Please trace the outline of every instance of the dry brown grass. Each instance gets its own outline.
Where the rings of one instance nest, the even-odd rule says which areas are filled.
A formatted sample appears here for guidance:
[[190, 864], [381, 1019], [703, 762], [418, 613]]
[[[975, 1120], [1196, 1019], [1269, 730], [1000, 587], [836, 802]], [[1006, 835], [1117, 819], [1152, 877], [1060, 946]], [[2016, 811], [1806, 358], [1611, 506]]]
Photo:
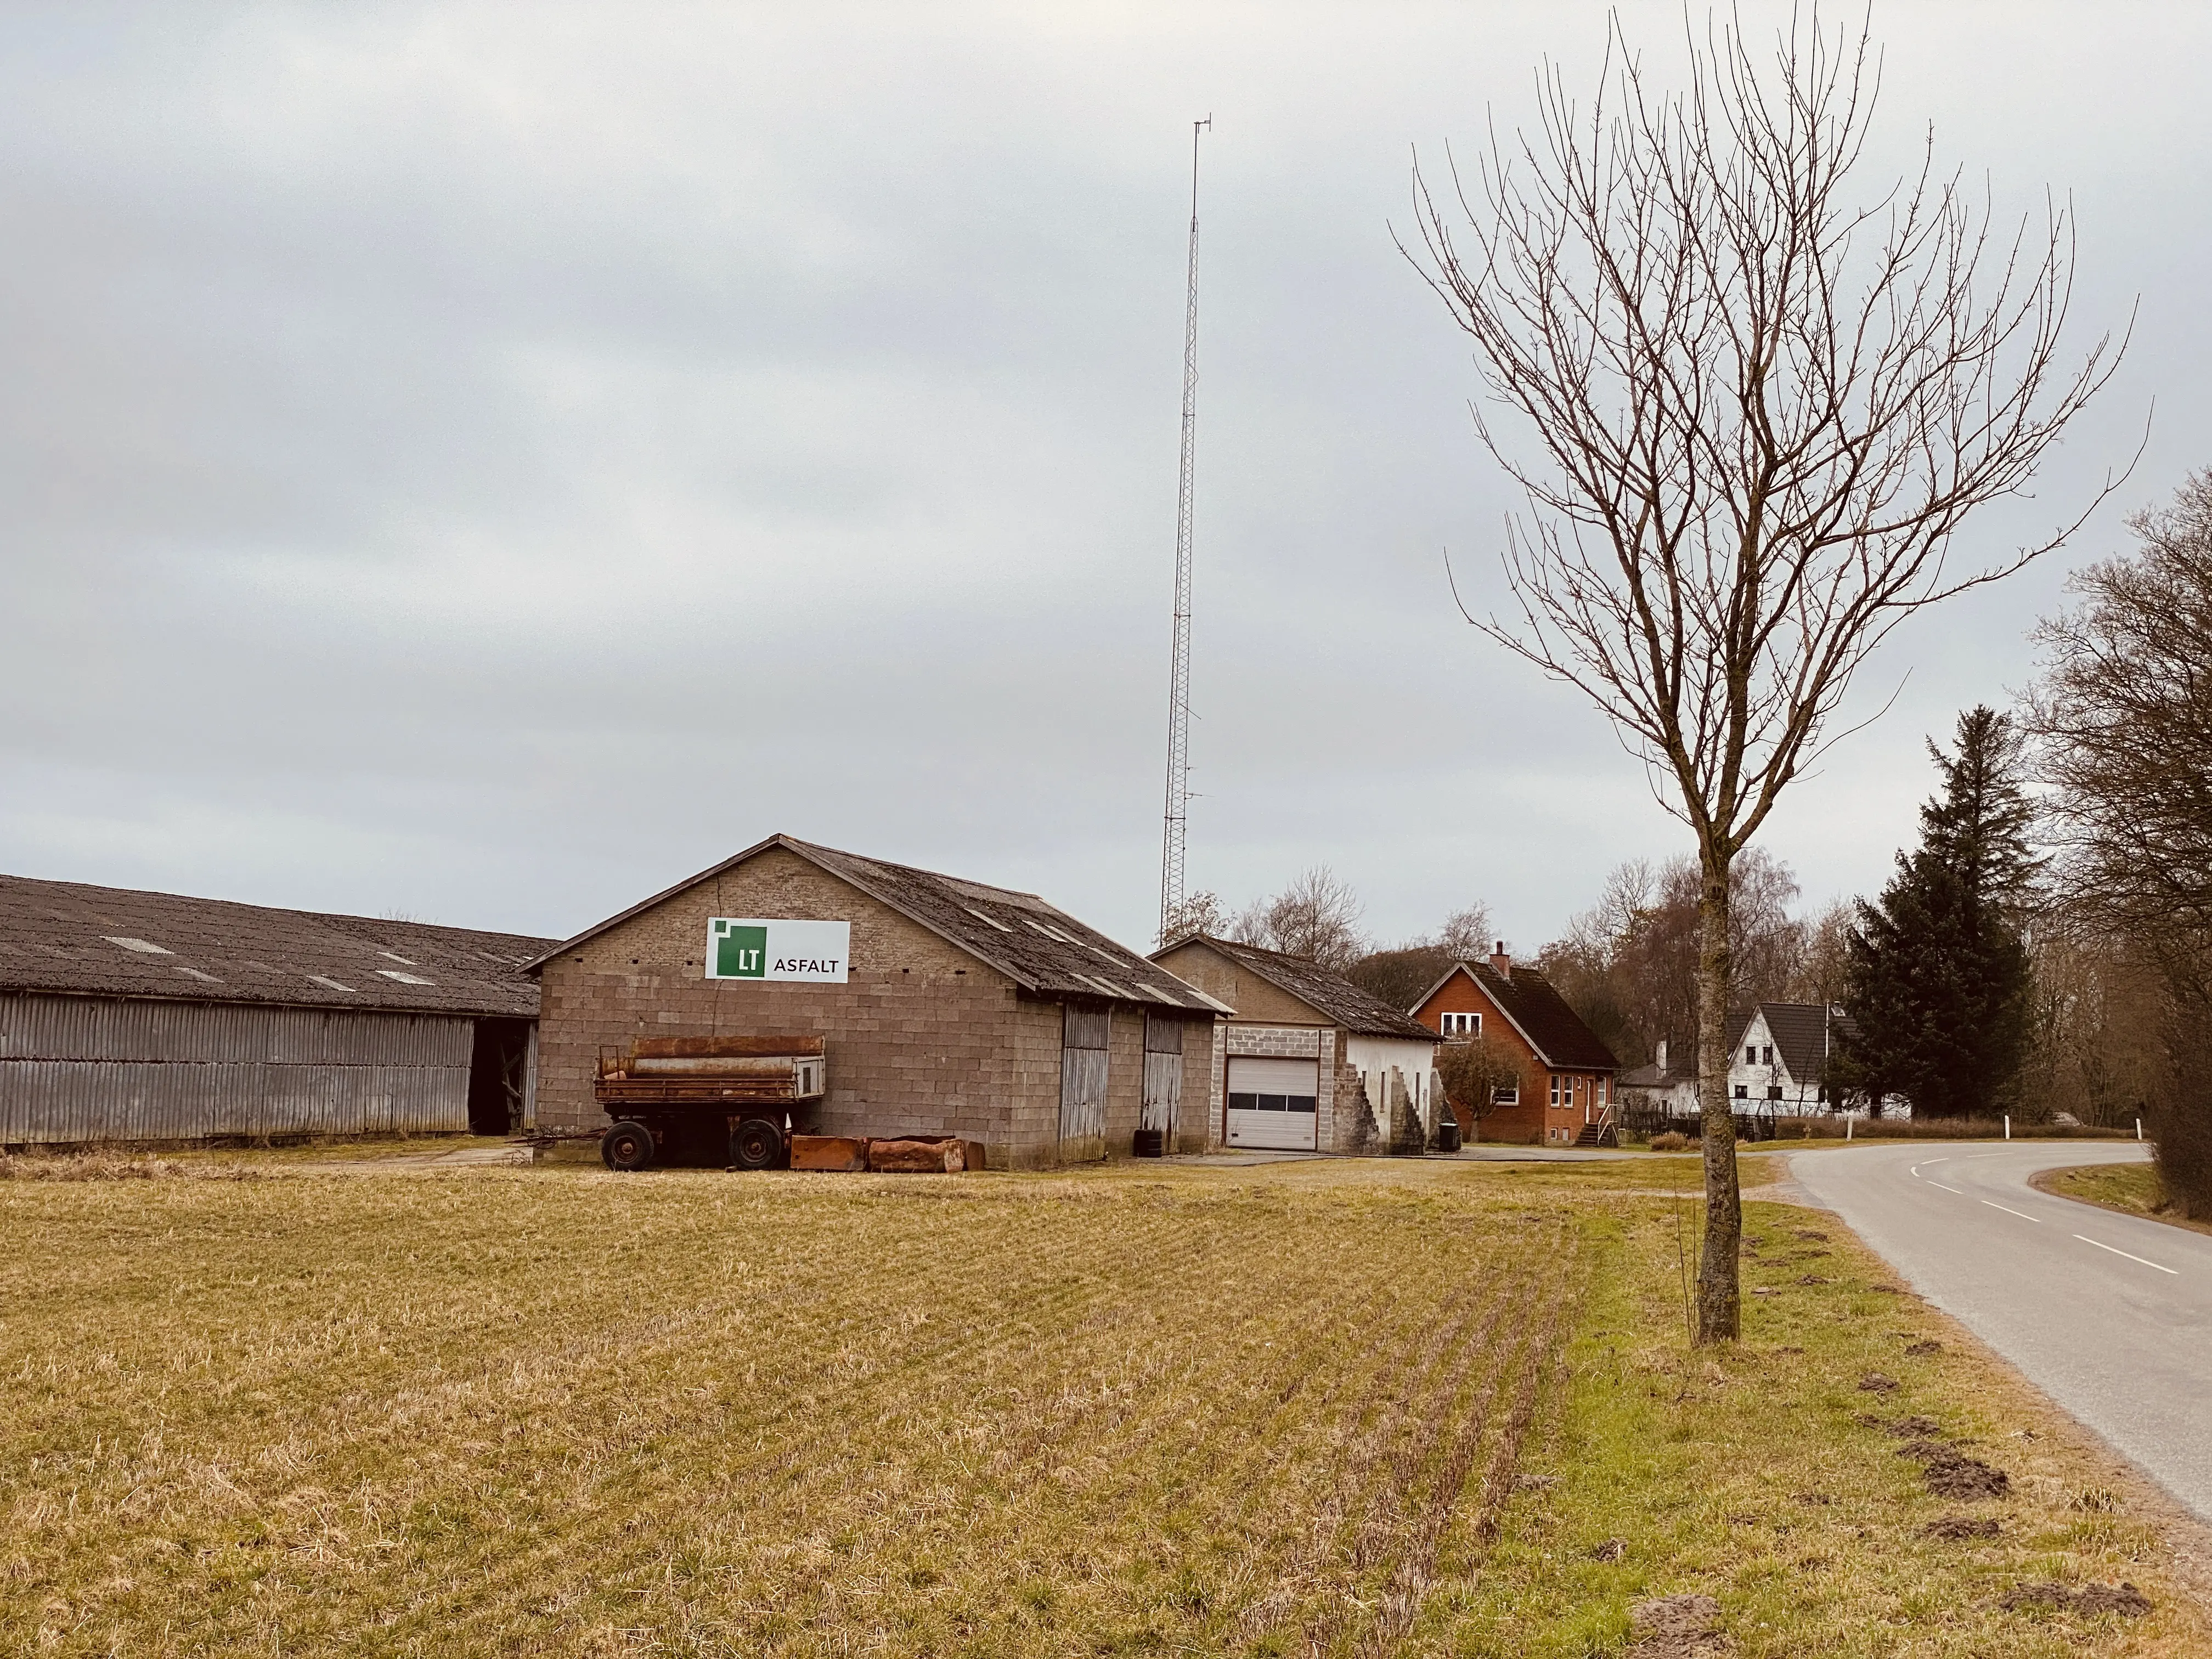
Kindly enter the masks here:
[[[2204, 1629], [2161, 1575], [2154, 1533], [2108, 1476], [2094, 1513], [2066, 1507], [2091, 1480], [2055, 1437], [2010, 1445], [2010, 1386], [1964, 1347], [1908, 1358], [1897, 1338], [1932, 1328], [1918, 1309], [1865, 1291], [1873, 1267], [1852, 1245], [1790, 1240], [1759, 1206], [1762, 1252], [1747, 1349], [1711, 1362], [1680, 1350], [1668, 1206], [1638, 1184], [1677, 1180], [1666, 1158], [1539, 1168], [1377, 1161], [1225, 1169], [1122, 1166], [1073, 1177], [614, 1176], [577, 1168], [339, 1178], [271, 1164], [282, 1179], [10, 1183], [0, 1189], [0, 1651], [68, 1654], [1563, 1654], [1620, 1653], [1636, 1597], [1709, 1592], [1741, 1654], [2202, 1653]], [[1929, 1539], [1942, 1514], [1851, 1386], [1876, 1359], [1903, 1384], [1881, 1411], [1928, 1410], [2015, 1476], [1997, 1538]], [[2130, 1625], [1999, 1599], [2028, 1583], [2123, 1577], [2145, 1586], [2159, 1611]]]
[[1497, 1509], [1583, 1270], [1571, 1215], [1346, 1187], [1310, 1193], [1246, 1181], [627, 1177], [562, 1170], [414, 1178], [22, 1186], [0, 1194], [4, 1226], [29, 1246], [0, 1268], [0, 1364], [14, 1407], [0, 1430], [0, 1650], [67, 1653], [1028, 1652], [1135, 1649], [1387, 1651], [1424, 1602], [1437, 1555]]

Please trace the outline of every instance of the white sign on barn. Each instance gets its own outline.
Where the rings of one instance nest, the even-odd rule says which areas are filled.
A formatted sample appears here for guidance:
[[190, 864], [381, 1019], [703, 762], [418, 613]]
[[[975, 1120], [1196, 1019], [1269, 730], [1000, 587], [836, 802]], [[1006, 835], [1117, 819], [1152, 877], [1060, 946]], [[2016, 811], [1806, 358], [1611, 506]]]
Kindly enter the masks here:
[[841, 983], [848, 982], [851, 925], [846, 921], [714, 918], [709, 921], [705, 977], [711, 980], [743, 980]]

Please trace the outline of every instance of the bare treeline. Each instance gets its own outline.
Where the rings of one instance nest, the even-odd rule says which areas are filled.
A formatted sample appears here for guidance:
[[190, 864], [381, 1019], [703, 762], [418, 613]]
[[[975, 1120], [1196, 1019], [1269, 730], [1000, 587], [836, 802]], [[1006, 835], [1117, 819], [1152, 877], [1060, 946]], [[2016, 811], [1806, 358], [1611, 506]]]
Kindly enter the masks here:
[[[1695, 1057], [1698, 1030], [1701, 872], [1695, 859], [1686, 854], [1667, 860], [1632, 859], [1610, 872], [1597, 903], [1572, 919], [1564, 937], [1544, 948], [1538, 961], [1553, 984], [1628, 1067], [1650, 1060], [1664, 1040], [1672, 1061], [1686, 1065]], [[1841, 901], [1811, 916], [1792, 914], [1801, 889], [1787, 866], [1755, 846], [1739, 856], [1731, 871], [1730, 944], [1738, 1004], [1770, 1000], [1832, 1002], [1840, 994], [1850, 908]]]
[[2191, 477], [2171, 504], [2130, 520], [2139, 544], [2133, 552], [2089, 567], [2069, 583], [2080, 607], [2046, 622], [2037, 633], [2045, 660], [2025, 723], [2038, 742], [2038, 766], [2049, 788], [2047, 831], [2054, 853], [2038, 993], [2039, 1061], [2029, 1085], [2086, 1103], [2081, 1115], [2118, 1116], [2134, 1103], [2154, 1125], [2166, 1190], [2194, 1216], [2212, 1216], [2212, 1109], [2204, 1079], [2212, 1073], [2212, 470]]

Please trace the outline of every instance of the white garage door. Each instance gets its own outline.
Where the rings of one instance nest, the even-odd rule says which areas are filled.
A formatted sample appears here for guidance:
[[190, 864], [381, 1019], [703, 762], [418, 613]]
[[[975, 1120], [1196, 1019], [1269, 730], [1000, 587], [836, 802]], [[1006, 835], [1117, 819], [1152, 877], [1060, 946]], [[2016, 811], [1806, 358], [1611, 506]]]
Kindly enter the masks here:
[[1231, 1146], [1285, 1150], [1314, 1150], [1316, 1145], [1317, 1060], [1231, 1057], [1228, 1061], [1227, 1142]]

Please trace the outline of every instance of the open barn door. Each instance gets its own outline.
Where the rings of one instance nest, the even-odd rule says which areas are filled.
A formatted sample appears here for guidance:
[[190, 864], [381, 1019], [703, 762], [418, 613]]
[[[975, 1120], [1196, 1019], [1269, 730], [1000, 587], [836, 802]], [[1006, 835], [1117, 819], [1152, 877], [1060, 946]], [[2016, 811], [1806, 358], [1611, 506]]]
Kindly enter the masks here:
[[1060, 1108], [1060, 1153], [1064, 1161], [1101, 1159], [1106, 1155], [1104, 1132], [1111, 1018], [1109, 1008], [1069, 1003], [1063, 1006], [1062, 1092]]

